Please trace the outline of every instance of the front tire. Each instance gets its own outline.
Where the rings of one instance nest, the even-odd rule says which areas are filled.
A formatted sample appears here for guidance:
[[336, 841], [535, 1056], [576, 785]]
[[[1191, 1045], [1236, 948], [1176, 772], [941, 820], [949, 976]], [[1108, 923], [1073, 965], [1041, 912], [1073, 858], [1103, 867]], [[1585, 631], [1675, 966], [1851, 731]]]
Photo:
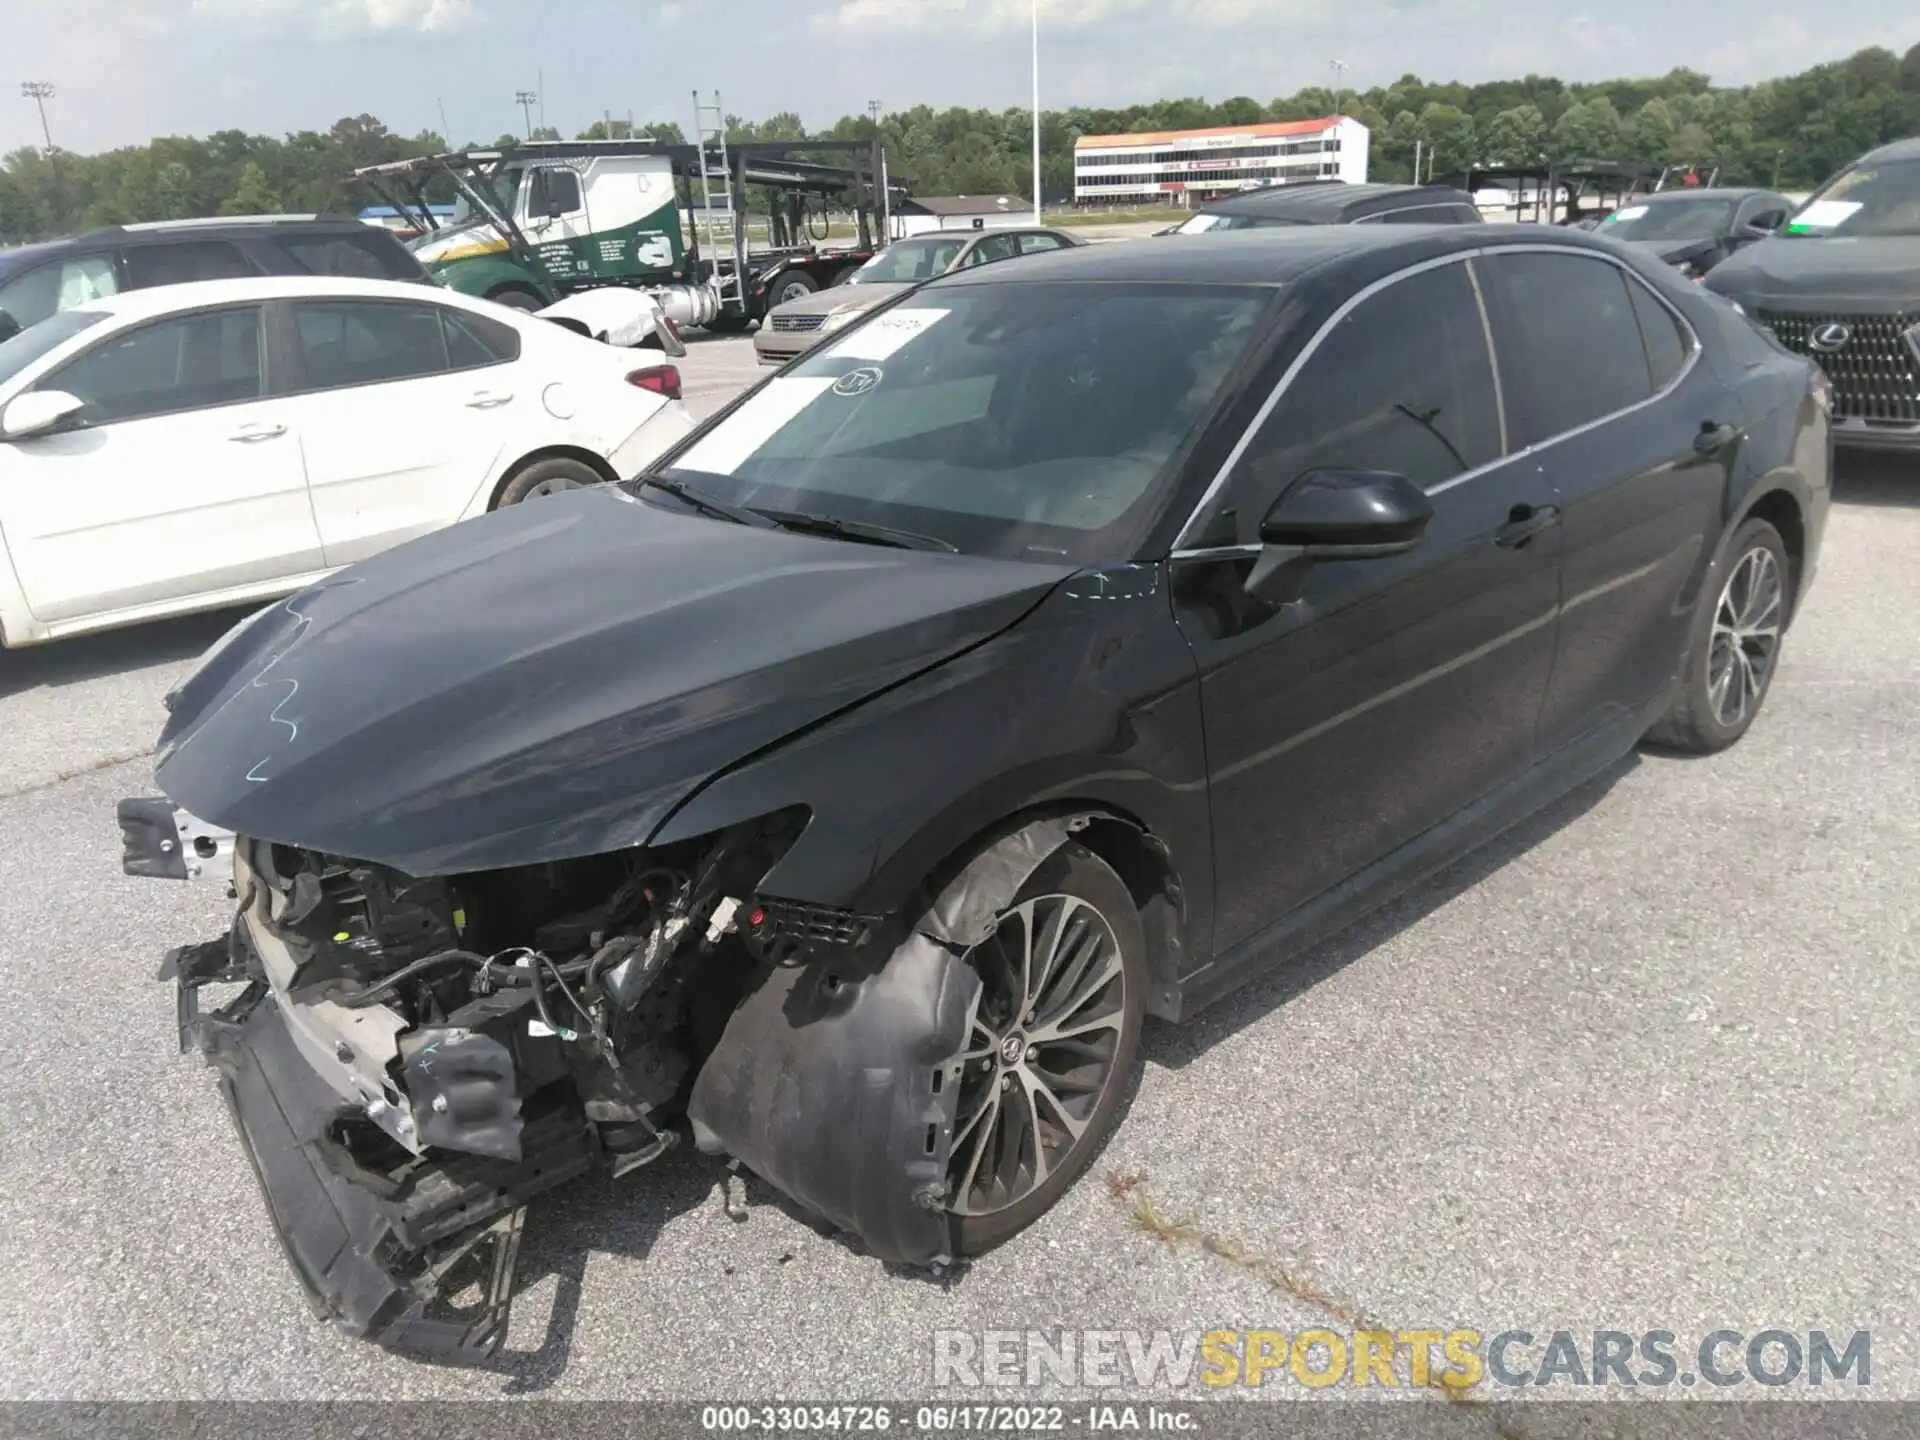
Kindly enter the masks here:
[[963, 1063], [948, 1179], [954, 1254], [976, 1256], [1005, 1242], [1040, 1218], [1088, 1168], [1118, 1121], [1137, 1069], [1149, 974], [1145, 937], [1136, 905], [1124, 882], [1102, 859], [1071, 841], [1041, 864], [1000, 917], [995, 933], [967, 954], [984, 987]]
[[1790, 563], [1780, 534], [1764, 520], [1752, 519], [1742, 525], [1706, 583], [1684, 662], [1679, 689], [1667, 714], [1647, 733], [1649, 742], [1694, 754], [1710, 754], [1729, 748], [1752, 726], [1771, 686], [1792, 604]]
[[817, 281], [807, 272], [795, 269], [783, 272], [769, 285], [766, 300], [766, 309], [770, 311], [782, 304], [816, 293], [820, 287]]

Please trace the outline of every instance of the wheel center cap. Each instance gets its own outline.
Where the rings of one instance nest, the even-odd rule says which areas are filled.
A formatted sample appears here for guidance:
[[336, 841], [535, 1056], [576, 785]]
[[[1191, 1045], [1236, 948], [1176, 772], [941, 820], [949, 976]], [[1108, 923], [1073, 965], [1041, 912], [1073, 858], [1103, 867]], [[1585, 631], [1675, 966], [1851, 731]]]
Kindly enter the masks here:
[[1008, 1066], [1018, 1064], [1024, 1057], [1026, 1046], [1025, 1038], [1016, 1032], [1007, 1036], [1001, 1043], [999, 1050], [1001, 1061]]

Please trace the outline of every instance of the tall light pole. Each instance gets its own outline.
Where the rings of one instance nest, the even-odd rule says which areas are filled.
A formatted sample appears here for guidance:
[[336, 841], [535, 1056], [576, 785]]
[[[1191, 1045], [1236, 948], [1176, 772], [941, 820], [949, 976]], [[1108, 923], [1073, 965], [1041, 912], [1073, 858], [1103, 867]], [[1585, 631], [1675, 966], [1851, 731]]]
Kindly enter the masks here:
[[1334, 76], [1333, 99], [1333, 111], [1335, 116], [1339, 116], [1341, 100], [1344, 88], [1344, 72], [1348, 68], [1346, 62], [1336, 59], [1329, 63]]
[[529, 90], [521, 90], [516, 92], [516, 102], [523, 109], [524, 131], [525, 137], [530, 139], [532, 126], [531, 119], [531, 110], [538, 97], [537, 92]]
[[55, 97], [55, 86], [49, 82], [29, 81], [22, 84], [21, 91], [24, 98], [32, 99], [37, 107], [42, 127], [46, 150], [50, 153], [54, 148], [51, 140], [45, 105], [46, 100]]
[[1040, 75], [1039, 21], [1040, 0], [1032, 0], [1032, 49], [1033, 111], [1032, 118], [1033, 140], [1033, 218], [1036, 225], [1043, 223], [1042, 205]]

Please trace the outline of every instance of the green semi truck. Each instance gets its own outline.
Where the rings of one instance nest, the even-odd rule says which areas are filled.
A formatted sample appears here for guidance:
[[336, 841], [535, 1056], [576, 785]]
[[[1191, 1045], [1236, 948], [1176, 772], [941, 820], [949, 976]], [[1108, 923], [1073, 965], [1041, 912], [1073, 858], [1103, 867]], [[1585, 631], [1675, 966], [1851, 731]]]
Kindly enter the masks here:
[[[893, 200], [905, 190], [888, 180], [885, 150], [875, 141], [729, 143], [717, 137], [697, 145], [638, 140], [550, 142], [432, 155], [357, 170], [348, 182], [393, 204], [420, 233], [408, 244], [431, 275], [455, 290], [533, 311], [583, 290], [612, 287], [644, 290], [678, 326], [740, 331], [783, 301], [836, 284], [886, 244]], [[457, 198], [451, 220], [439, 217], [428, 200], [450, 193]]]

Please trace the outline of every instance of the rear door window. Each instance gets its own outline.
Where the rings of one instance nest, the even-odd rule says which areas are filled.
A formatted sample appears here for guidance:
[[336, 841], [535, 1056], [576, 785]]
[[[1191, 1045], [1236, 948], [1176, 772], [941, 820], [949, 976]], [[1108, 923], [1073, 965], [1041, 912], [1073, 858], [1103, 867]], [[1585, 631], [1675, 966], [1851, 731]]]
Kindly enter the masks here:
[[117, 293], [120, 288], [111, 253], [101, 253], [45, 263], [0, 284], [0, 310], [6, 311], [21, 329], [37, 324], [58, 312]]
[[235, 245], [225, 241], [198, 240], [158, 242], [125, 246], [123, 257], [129, 288], [138, 289], [199, 281], [240, 278], [257, 273]]
[[451, 369], [464, 369], [513, 361], [520, 355], [520, 336], [510, 325], [443, 307], [437, 307], [445, 330]]
[[1678, 318], [1641, 282], [1628, 276], [1627, 285], [1631, 305], [1640, 328], [1649, 366], [1651, 384], [1656, 391], [1663, 389], [1679, 374], [1693, 345], [1693, 335]]
[[305, 375], [303, 390], [310, 391], [386, 382], [441, 373], [449, 368], [448, 341], [437, 306], [387, 302], [347, 301], [339, 302], [296, 302], [293, 313]]
[[275, 242], [304, 270], [315, 275], [406, 281], [418, 281], [425, 276], [420, 264], [402, 245], [387, 234], [369, 228], [365, 235], [346, 233], [326, 235], [282, 235]]
[[1619, 412], [1650, 398], [1655, 388], [1640, 325], [1623, 270], [1605, 260], [1575, 253], [1497, 252], [1475, 261], [1498, 303], [1495, 334], [1503, 393], [1507, 399], [1510, 442], [1516, 449], [1539, 443]]
[[978, 266], [993, 263], [1014, 257], [1018, 252], [1018, 237], [1011, 235], [999, 235], [981, 241], [969, 254], [968, 266]]
[[1022, 254], [1040, 253], [1068, 247], [1068, 242], [1061, 236], [1049, 233], [1026, 233], [1019, 236], [1019, 249]]

